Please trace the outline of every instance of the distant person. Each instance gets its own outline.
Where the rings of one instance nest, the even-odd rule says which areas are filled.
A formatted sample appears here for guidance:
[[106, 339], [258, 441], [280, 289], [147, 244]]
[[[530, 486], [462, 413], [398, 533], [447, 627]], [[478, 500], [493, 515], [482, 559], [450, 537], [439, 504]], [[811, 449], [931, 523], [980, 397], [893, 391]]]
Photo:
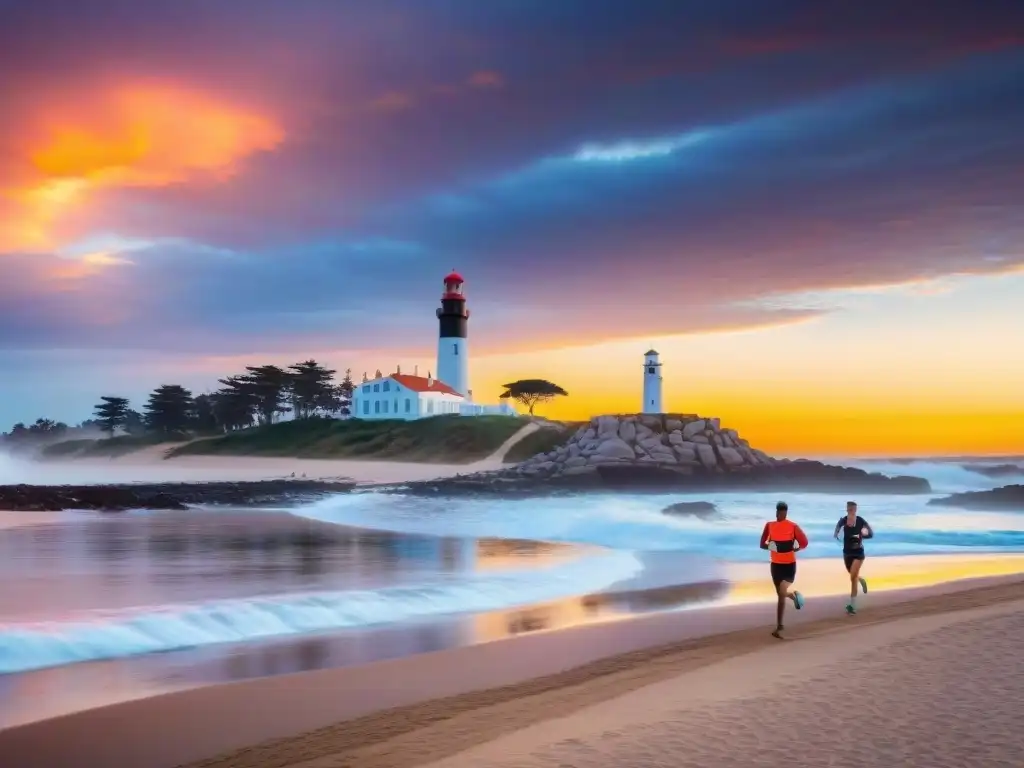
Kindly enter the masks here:
[[798, 610], [804, 606], [804, 599], [800, 592], [792, 589], [796, 576], [796, 550], [808, 547], [808, 539], [800, 527], [788, 519], [788, 504], [781, 501], [776, 504], [776, 520], [765, 524], [760, 541], [760, 547], [770, 551], [771, 575], [778, 596], [777, 613], [777, 626], [771, 635], [782, 640], [783, 620], [786, 599], [791, 599]]
[[843, 553], [845, 566], [850, 576], [851, 587], [850, 600], [846, 607], [847, 613], [856, 614], [856, 603], [859, 585], [861, 593], [867, 594], [868, 588], [867, 581], [859, 576], [865, 557], [863, 540], [873, 538], [873, 531], [869, 524], [863, 518], [858, 515], [858, 506], [856, 502], [848, 501], [846, 507], [846, 515], [840, 518], [836, 525], [834, 532], [834, 536], [837, 540], [842, 532], [843, 538]]

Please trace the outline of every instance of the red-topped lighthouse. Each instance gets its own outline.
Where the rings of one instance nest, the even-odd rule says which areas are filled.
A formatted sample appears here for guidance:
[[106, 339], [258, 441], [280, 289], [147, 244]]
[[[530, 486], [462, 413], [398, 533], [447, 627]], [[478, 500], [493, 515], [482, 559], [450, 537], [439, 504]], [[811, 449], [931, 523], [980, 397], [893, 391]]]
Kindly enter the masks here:
[[465, 397], [469, 398], [468, 357], [467, 340], [469, 311], [466, 306], [463, 277], [454, 270], [444, 278], [444, 291], [441, 298], [441, 307], [435, 311], [439, 321], [439, 341], [437, 361], [437, 375], [440, 380]]

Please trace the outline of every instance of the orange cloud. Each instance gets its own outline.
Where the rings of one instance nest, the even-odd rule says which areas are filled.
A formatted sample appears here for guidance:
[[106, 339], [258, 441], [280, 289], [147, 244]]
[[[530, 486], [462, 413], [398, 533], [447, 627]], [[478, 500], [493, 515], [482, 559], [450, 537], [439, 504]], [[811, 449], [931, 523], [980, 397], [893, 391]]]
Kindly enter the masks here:
[[237, 173], [243, 159], [257, 152], [271, 150], [284, 140], [284, 130], [273, 120], [201, 93], [173, 87], [143, 86], [115, 89], [89, 102], [73, 101], [42, 110], [25, 130], [26, 139], [22, 146], [26, 169], [17, 187], [0, 190], [15, 210], [7, 215], [8, 224], [0, 230], [0, 250], [55, 248], [51, 231], [58, 218], [98, 189], [116, 187], [157, 187], [204, 178], [222, 181]]

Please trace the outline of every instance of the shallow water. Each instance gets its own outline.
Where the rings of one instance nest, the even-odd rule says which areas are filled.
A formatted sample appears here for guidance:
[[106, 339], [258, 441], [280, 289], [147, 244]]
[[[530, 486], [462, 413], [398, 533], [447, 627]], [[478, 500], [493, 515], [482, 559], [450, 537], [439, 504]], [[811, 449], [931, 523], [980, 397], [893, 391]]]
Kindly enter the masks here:
[[[776, 494], [701, 494], [688, 497], [715, 502], [722, 514], [712, 521], [665, 515], [661, 509], [688, 496], [680, 494], [602, 494], [556, 499], [439, 500], [365, 493], [338, 496], [285, 512], [210, 510], [185, 513], [67, 514], [57, 523], [0, 531], [0, 709], [0, 724], [10, 720], [12, 707], [25, 714], [87, 706], [80, 692], [99, 674], [108, 695], [129, 696], [227, 678], [225, 663], [254, 675], [387, 657], [480, 640], [473, 617], [497, 616], [498, 634], [509, 631], [506, 612], [591, 595], [650, 573], [653, 557], [665, 583], [692, 584], [711, 577], [706, 558], [743, 563], [765, 560], [757, 542], [764, 521], [773, 515]], [[1024, 552], [1024, 514], [963, 511], [927, 506], [928, 496], [871, 495], [858, 498], [861, 513], [876, 529], [871, 555]], [[804, 527], [812, 541], [802, 558], [838, 557], [839, 548], [830, 535], [847, 498], [828, 494], [788, 494], [792, 518]], [[928, 477], [937, 495], [1004, 484], [952, 464], [862, 464], [871, 470]], [[593, 544], [600, 549], [559, 546]]]

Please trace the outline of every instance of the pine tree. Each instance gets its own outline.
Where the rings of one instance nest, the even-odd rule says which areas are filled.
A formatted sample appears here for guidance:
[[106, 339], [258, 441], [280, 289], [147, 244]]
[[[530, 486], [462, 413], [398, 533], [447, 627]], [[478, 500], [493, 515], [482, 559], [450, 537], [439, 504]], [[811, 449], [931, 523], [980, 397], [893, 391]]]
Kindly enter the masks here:
[[162, 385], [151, 393], [145, 407], [145, 418], [147, 429], [165, 435], [180, 435], [185, 433], [193, 420], [194, 408], [192, 393], [180, 385]]
[[355, 386], [351, 374], [351, 369], [346, 369], [344, 378], [337, 388], [337, 407], [336, 412], [344, 418], [351, 417], [351, 412], [352, 402]]
[[330, 412], [331, 396], [334, 388], [333, 378], [336, 371], [325, 368], [311, 359], [289, 367], [289, 389], [291, 396], [293, 413], [297, 419], [309, 418], [321, 410]]
[[116, 429], [124, 425], [129, 407], [129, 399], [113, 396], [101, 396], [101, 402], [94, 407], [94, 414], [97, 424], [102, 431], [112, 437]]
[[291, 377], [288, 372], [277, 366], [271, 365], [246, 367], [246, 374], [243, 378], [255, 404], [255, 412], [260, 424], [270, 424], [275, 422], [278, 415], [287, 411], [285, 404], [288, 395], [291, 382]]

